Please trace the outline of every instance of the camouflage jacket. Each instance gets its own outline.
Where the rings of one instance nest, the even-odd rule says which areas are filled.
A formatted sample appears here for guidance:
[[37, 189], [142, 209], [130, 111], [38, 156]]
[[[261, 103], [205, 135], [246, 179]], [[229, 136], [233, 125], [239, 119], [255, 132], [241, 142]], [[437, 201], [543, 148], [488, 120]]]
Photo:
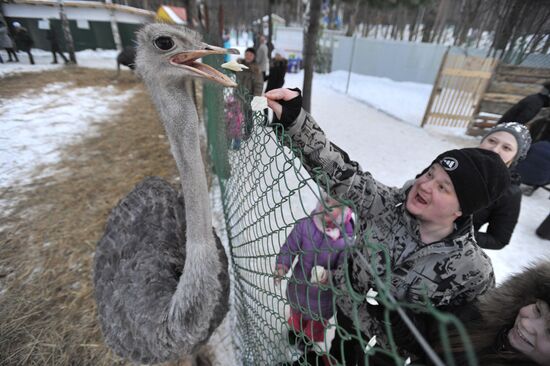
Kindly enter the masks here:
[[355, 324], [368, 337], [376, 335], [380, 345], [385, 342], [385, 332], [380, 317], [380, 306], [368, 304], [365, 295], [370, 288], [377, 289], [376, 276], [388, 286], [392, 294], [399, 302], [424, 303], [428, 300], [435, 306], [458, 306], [472, 300], [495, 285], [494, 276], [491, 260], [476, 244], [470, 217], [446, 239], [428, 244], [421, 242], [418, 221], [404, 209], [408, 187], [398, 188], [389, 187], [375, 180], [370, 173], [362, 170], [358, 163], [350, 160], [347, 154], [327, 139], [324, 133], [309, 114], [302, 110], [296, 120], [287, 128], [286, 133], [291, 139], [287, 142], [302, 160], [305, 167], [321, 186], [330, 188], [332, 195], [350, 204], [357, 217], [357, 243], [347, 254], [347, 259], [334, 274], [333, 280], [337, 287], [336, 302], [340, 310], [351, 319], [356, 319]]

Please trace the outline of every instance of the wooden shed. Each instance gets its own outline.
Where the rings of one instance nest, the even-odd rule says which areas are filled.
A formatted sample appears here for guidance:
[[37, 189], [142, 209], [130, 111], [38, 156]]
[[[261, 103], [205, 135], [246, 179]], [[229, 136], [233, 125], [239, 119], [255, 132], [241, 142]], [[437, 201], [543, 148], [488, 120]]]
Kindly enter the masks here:
[[550, 68], [537, 68], [499, 64], [496, 69], [482, 97], [478, 107], [468, 128], [468, 134], [473, 135], [478, 135], [483, 133], [485, 129], [494, 126], [496, 122], [506, 111], [523, 98], [530, 94], [534, 94], [540, 91], [542, 83], [550, 80]]

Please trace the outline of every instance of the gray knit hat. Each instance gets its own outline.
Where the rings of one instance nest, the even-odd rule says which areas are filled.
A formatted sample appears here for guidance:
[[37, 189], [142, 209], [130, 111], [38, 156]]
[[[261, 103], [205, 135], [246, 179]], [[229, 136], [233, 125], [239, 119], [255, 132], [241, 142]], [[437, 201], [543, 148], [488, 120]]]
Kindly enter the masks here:
[[529, 130], [523, 125], [519, 123], [515, 122], [505, 122], [497, 125], [488, 131], [481, 141], [482, 142], [490, 135], [496, 132], [502, 131], [507, 132], [513, 135], [517, 142], [518, 147], [518, 151], [513, 160], [511, 166], [514, 166], [518, 161], [523, 160], [526, 156], [531, 144], [532, 139]]

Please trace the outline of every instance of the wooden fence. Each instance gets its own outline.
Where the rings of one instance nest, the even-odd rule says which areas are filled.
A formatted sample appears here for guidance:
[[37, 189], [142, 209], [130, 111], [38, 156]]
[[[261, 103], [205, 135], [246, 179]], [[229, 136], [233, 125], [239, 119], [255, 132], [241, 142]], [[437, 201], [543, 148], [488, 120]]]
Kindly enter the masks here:
[[483, 134], [485, 129], [492, 127], [500, 117], [504, 113], [521, 99], [528, 95], [538, 93], [541, 89], [541, 84], [546, 81], [550, 81], [550, 68], [537, 68], [500, 64], [496, 69], [494, 75], [489, 84], [480, 102], [479, 108], [475, 112], [469, 127], [467, 133], [471, 135], [476, 135]]
[[479, 104], [496, 67], [498, 61], [492, 58], [484, 58], [451, 54], [447, 51], [444, 56], [431, 94], [421, 126], [431, 125], [466, 128], [470, 122], [474, 114], [479, 108]]

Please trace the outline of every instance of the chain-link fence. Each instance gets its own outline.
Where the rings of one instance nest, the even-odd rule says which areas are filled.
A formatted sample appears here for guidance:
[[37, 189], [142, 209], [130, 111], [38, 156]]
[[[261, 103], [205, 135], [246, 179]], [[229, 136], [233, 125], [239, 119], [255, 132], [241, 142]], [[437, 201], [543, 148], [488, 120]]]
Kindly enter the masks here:
[[[341, 265], [347, 271], [347, 255], [368, 245], [372, 258], [359, 257], [370, 269], [379, 256], [388, 257], [386, 248], [369, 244], [368, 237], [357, 237], [356, 217], [346, 208], [352, 203], [332, 201], [324, 192], [320, 183], [311, 178], [291, 149], [281, 142], [288, 138], [280, 125], [269, 125], [263, 111], [253, 112], [250, 108], [251, 95], [241, 88], [224, 90], [212, 85], [204, 85], [204, 100], [210, 156], [220, 183], [229, 246], [232, 277], [232, 336], [240, 362], [244, 365], [298, 364], [303, 365], [334, 365], [348, 362], [353, 356], [345, 349], [344, 342], [355, 339], [362, 364], [378, 364], [372, 360], [381, 359], [389, 365], [406, 365], [409, 353], [400, 348], [399, 339], [404, 334], [395, 334], [394, 326], [397, 321], [405, 326], [398, 332], [410, 334], [416, 346], [435, 364], [452, 364], [449, 330], [456, 332], [462, 341], [466, 335], [462, 325], [453, 317], [437, 310], [428, 301], [414, 304], [397, 301], [390, 291], [391, 276], [378, 276], [373, 270], [377, 292], [357, 293], [349, 286], [337, 286], [331, 274]], [[365, 300], [377, 303], [382, 330], [377, 342], [359, 331], [353, 332], [337, 323], [335, 311], [337, 299], [347, 291], [352, 292], [355, 309], [351, 322], [358, 322], [358, 310]], [[439, 334], [426, 342], [414, 325], [420, 313]], [[476, 364], [467, 340], [461, 350], [471, 364]], [[211, 65], [219, 65], [223, 61], [210, 59]], [[332, 342], [336, 336], [342, 344]], [[391, 264], [388, 258], [386, 265], [389, 270]], [[341, 355], [334, 358], [335, 351]]]

